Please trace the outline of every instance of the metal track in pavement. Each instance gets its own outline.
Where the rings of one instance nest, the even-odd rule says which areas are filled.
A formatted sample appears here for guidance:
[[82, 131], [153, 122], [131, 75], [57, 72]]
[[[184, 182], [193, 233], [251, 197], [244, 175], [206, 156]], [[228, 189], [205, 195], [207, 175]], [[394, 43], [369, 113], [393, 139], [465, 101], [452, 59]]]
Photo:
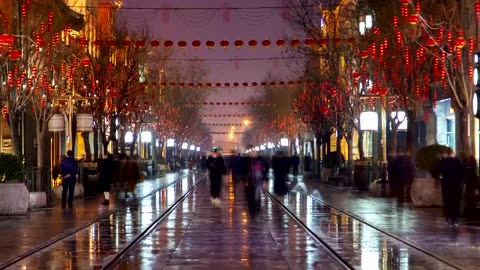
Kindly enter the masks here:
[[[378, 231], [416, 250], [437, 260], [455, 269], [463, 270], [466, 269], [452, 262], [447, 259], [433, 253], [401, 237], [396, 235], [373, 224], [358, 216], [343, 209], [337, 207], [331, 204], [313, 196], [297, 188], [293, 190], [305, 195], [318, 203], [325, 205], [331, 208], [348, 216], [352, 219], [356, 220], [361, 223]], [[271, 194], [268, 195], [272, 196]]]
[[107, 262], [103, 265], [102, 269], [112, 269], [120, 262], [121, 262], [125, 255], [134, 247], [149, 235], [153, 231], [157, 228], [157, 226], [185, 200], [196, 188], [201, 182], [205, 180], [205, 176], [201, 180], [196, 182], [195, 185], [179, 198], [175, 202], [172, 206], [171, 206], [157, 218], [144, 230], [131, 241], [116, 254]]
[[291, 211], [274, 196], [268, 191], [264, 190], [264, 194], [265, 194], [274, 202], [284, 210], [298, 225], [309, 234], [311, 238], [323, 247], [325, 251], [329, 254], [332, 259], [339, 264], [342, 268], [351, 270], [356, 269], [333, 249], [320, 237], [313, 231], [301, 220]]
[[[25, 253], [9, 260], [0, 265], [0, 269], [4, 269], [17, 263], [35, 254], [36, 253], [46, 249], [51, 246], [63, 240], [68, 237], [73, 235], [80, 231], [105, 218], [122, 210], [123, 206], [106, 212], [100, 215], [96, 218], [65, 233], [49, 241], [43, 243], [37, 246]], [[144, 196], [130, 202], [125, 205], [125, 207], [131, 206], [144, 199], [155, 194], [155, 193], [168, 187], [175, 184], [181, 180], [188, 177], [190, 174], [184, 175], [179, 175], [176, 180], [169, 184], [163, 185]]]

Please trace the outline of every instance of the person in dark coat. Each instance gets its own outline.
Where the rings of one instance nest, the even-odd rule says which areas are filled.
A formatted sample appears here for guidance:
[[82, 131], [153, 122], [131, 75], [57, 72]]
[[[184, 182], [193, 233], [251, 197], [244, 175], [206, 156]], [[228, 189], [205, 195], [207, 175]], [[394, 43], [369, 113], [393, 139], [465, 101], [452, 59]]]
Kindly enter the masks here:
[[240, 180], [241, 176], [241, 158], [240, 154], [237, 154], [232, 156], [229, 162], [229, 168], [231, 172], [232, 176], [232, 178], [235, 184]]
[[112, 180], [113, 157], [113, 156], [107, 152], [103, 153], [103, 158], [99, 160], [98, 165], [98, 169], [100, 184], [101, 191], [104, 193], [104, 200], [102, 204], [103, 205], [109, 205], [110, 191]]
[[290, 167], [290, 159], [289, 157], [284, 155], [282, 151], [278, 151], [272, 158], [272, 167], [274, 175], [274, 192], [277, 194], [282, 196], [286, 194], [288, 190], [287, 188], [286, 181]]
[[200, 164], [201, 172], [205, 174], [207, 171], [207, 156], [204, 154], [203, 153], [200, 159]]
[[400, 154], [389, 164], [388, 171], [390, 185], [394, 194], [398, 199], [401, 202], [405, 200], [410, 202], [410, 192], [411, 186], [415, 177], [415, 167], [411, 157], [404, 154]]
[[300, 159], [296, 152], [295, 151], [291, 158], [292, 174], [295, 176], [299, 175], [298, 174], [298, 170], [300, 162]]
[[246, 194], [248, 205], [249, 212], [252, 217], [255, 217], [258, 213], [260, 209], [261, 203], [261, 198], [262, 186], [265, 188], [268, 182], [269, 164], [263, 157], [259, 156], [257, 151], [256, 151], [251, 144], [248, 148], [253, 150], [250, 151], [248, 156], [243, 157], [241, 161], [242, 167], [242, 179], [245, 183]]
[[75, 185], [76, 181], [76, 177], [78, 166], [77, 161], [74, 159], [72, 150], [67, 150], [67, 157], [63, 159], [61, 163], [62, 185], [62, 208], [65, 208], [67, 204], [67, 191], [68, 193], [68, 207], [71, 208], [73, 207], [73, 201]]
[[226, 175], [226, 168], [224, 160], [222, 156], [219, 152], [219, 148], [213, 148], [211, 153], [207, 159], [207, 167], [209, 171], [210, 185], [210, 191], [212, 199], [212, 203], [218, 205], [220, 202], [219, 198], [220, 196], [223, 175]]
[[311, 166], [310, 162], [311, 164], [311, 158], [312, 160], [310, 153], [308, 153], [304, 158], [304, 171], [307, 172], [311, 171], [310, 164]]
[[476, 194], [478, 190], [477, 162], [476, 158], [471, 155], [466, 155], [462, 157], [464, 166], [466, 170], [465, 183], [465, 216], [468, 218], [475, 218], [476, 216], [477, 196]]
[[447, 221], [450, 225], [454, 227], [458, 227], [457, 221], [460, 214], [460, 205], [462, 197], [463, 189], [463, 184], [465, 180], [466, 174], [466, 170], [464, 165], [460, 159], [456, 157], [453, 152], [450, 155], [443, 158], [439, 161], [439, 173], [441, 178], [442, 188], [442, 192], [444, 203], [444, 214]]

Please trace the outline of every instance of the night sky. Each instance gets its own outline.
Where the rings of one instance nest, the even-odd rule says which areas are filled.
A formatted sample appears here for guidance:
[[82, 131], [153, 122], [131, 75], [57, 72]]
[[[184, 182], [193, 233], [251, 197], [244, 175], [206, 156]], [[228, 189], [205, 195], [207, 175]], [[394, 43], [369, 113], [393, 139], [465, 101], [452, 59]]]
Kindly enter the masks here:
[[[276, 57], [282, 57], [282, 50], [273, 44], [268, 49], [260, 45], [253, 49], [246, 44], [249, 40], [254, 39], [260, 42], [265, 39], [269, 39], [274, 43], [277, 39], [284, 38], [290, 31], [289, 24], [282, 19], [282, 9], [251, 9], [231, 10], [227, 19], [223, 10], [172, 10], [164, 11], [151, 9], [137, 10], [128, 9], [121, 12], [121, 18], [127, 20], [129, 27], [135, 29], [148, 27], [149, 32], [154, 39], [173, 40], [176, 44], [180, 39], [189, 42], [189, 47], [177, 51], [173, 58], [191, 58], [195, 56], [205, 59], [265, 58]], [[210, 71], [208, 80], [213, 83], [238, 82], [261, 82], [269, 73], [284, 81], [293, 80], [298, 76], [287, 65], [284, 60], [255, 60], [221, 61], [205, 60]], [[244, 8], [261, 7], [282, 7], [282, 0], [244, 0], [240, 1], [188, 0], [169, 0], [165, 1], [151, 0], [123, 0], [123, 7], [162, 8], [211, 8], [238, 7]], [[244, 101], [250, 96], [255, 94], [255, 88], [236, 87], [231, 89], [221, 88], [209, 96], [208, 101], [219, 102]], [[245, 113], [244, 109], [238, 106], [205, 106], [204, 114], [222, 114]], [[227, 135], [212, 135], [215, 145], [220, 145], [226, 150], [233, 149], [232, 145], [224, 142], [232, 141]], [[243, 119], [237, 118], [206, 118], [203, 122], [216, 123], [239, 123]], [[195, 49], [191, 48], [190, 42], [197, 39], [202, 41], [202, 47]], [[245, 44], [240, 50], [233, 46], [233, 42], [238, 39], [244, 40]], [[204, 42], [210, 39], [217, 43], [213, 49], [207, 49]], [[217, 44], [224, 39], [230, 41], [230, 45], [226, 50]], [[209, 127], [213, 131], [229, 131], [229, 127]], [[241, 141], [241, 138], [235, 138], [233, 141]], [[237, 131], [241, 131], [242, 127], [237, 127]]]

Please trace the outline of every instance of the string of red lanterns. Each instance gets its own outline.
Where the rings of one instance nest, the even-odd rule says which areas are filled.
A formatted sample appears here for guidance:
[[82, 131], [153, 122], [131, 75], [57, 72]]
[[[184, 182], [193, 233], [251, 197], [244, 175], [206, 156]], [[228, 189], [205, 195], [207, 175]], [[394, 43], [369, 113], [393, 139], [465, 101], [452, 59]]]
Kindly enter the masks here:
[[234, 126], [242, 126], [246, 124], [241, 123], [230, 123], [232, 124], [224, 123], [204, 123], [205, 125], [212, 126], [229, 126], [227, 127]]
[[[324, 46], [330, 43], [337, 45], [344, 43], [351, 44], [355, 44], [356, 40], [354, 37], [346, 39], [334, 38], [333, 39], [323, 38], [316, 40], [309, 38], [303, 40], [297, 39], [288, 40], [280, 39], [271, 41], [267, 39], [261, 41], [253, 40], [244, 41], [239, 39], [234, 41], [225, 40], [217, 41], [209, 40], [205, 41], [195, 40], [188, 42], [184, 40], [177, 41], [169, 40], [164, 41], [152, 40], [148, 43], [144, 40], [140, 40], [135, 42], [128, 39], [123, 41], [111, 40], [96, 40], [92, 42], [93, 45], [98, 46], [108, 45], [108, 46], [113, 47], [121, 45], [121, 46], [128, 47], [133, 45], [136, 47], [143, 47], [149, 45], [154, 48], [160, 47], [169, 48], [177, 47], [181, 48], [192, 47], [196, 49], [203, 46], [211, 49], [217, 46], [219, 46], [226, 49], [231, 46], [238, 48], [246, 46], [253, 48], [260, 47], [268, 48], [274, 45], [277, 47], [281, 48], [285, 46], [289, 46], [296, 48], [302, 45], [309, 47], [316, 45], [319, 46]], [[82, 42], [89, 42], [82, 38], [81, 38]]]
[[208, 133], [212, 134], [243, 134], [246, 132], [218, 132], [217, 132], [212, 131]]
[[203, 83], [197, 83], [189, 82], [191, 83], [168, 82], [164, 82], [160, 83], [152, 82], [150, 85], [155, 87], [159, 85], [163, 87], [167, 86], [174, 87], [179, 87], [184, 88], [182, 87], [195, 88], [201, 88], [205, 87], [207, 88], [214, 87], [218, 88], [239, 87], [246, 87], [269, 86], [287, 86], [302, 85], [306, 83], [312, 84], [312, 86], [316, 86], [316, 84], [312, 82], [299, 80], [295, 81], [291, 80], [292, 81], [273, 81], [251, 82], [241, 82], [243, 83], [238, 82], [228, 83], [230, 82], [220, 83], [221, 82], [213, 83], [209, 82]]
[[199, 116], [203, 117], [249, 117], [252, 115], [246, 114], [204, 114]]
[[189, 103], [187, 102], [188, 105], [194, 105], [205, 106], [209, 105], [214, 106], [214, 105], [233, 106], [244, 106], [248, 105], [259, 106], [270, 106], [275, 105], [270, 103], [264, 102], [191, 102]]

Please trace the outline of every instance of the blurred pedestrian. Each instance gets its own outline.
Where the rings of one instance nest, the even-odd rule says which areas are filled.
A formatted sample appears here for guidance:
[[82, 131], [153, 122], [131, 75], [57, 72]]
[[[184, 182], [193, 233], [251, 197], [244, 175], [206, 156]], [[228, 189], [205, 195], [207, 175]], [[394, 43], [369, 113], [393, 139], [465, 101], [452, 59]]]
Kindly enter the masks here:
[[231, 172], [233, 181], [236, 184], [241, 178], [241, 156], [238, 152], [237, 154], [234, 154], [230, 159], [229, 164], [229, 168]]
[[61, 163], [62, 185], [62, 200], [61, 202], [62, 208], [65, 208], [67, 204], [67, 191], [68, 193], [68, 207], [71, 208], [73, 207], [74, 192], [76, 180], [76, 176], [78, 167], [77, 161], [74, 159], [72, 150], [67, 150], [67, 157], [63, 159]]
[[296, 152], [295, 151], [291, 158], [292, 174], [295, 176], [299, 175], [298, 174], [298, 168], [300, 163], [300, 159]]
[[284, 155], [283, 151], [278, 151], [272, 158], [272, 167], [274, 175], [274, 186], [273, 188], [275, 193], [282, 196], [286, 194], [288, 190], [287, 188], [286, 181], [290, 167], [290, 158]]
[[463, 184], [465, 180], [466, 172], [465, 166], [460, 159], [456, 157], [453, 151], [451, 151], [439, 161], [439, 173], [441, 178], [442, 188], [442, 192], [444, 203], [444, 214], [446, 219], [450, 226], [458, 227], [457, 221], [460, 214], [460, 203], [462, 198], [463, 188]]
[[137, 183], [140, 179], [140, 172], [139, 167], [136, 160], [132, 160], [127, 156], [125, 155], [122, 161], [122, 173], [121, 178], [123, 179], [125, 199], [129, 197], [129, 193], [131, 193], [134, 198], [136, 196], [135, 195], [134, 191]]
[[468, 218], [475, 218], [477, 204], [478, 188], [477, 164], [476, 158], [472, 155], [466, 155], [462, 157], [464, 165], [466, 170], [465, 183], [465, 216]]
[[223, 175], [226, 175], [226, 168], [224, 160], [218, 148], [213, 148], [211, 153], [207, 159], [207, 167], [209, 171], [210, 185], [210, 190], [212, 203], [218, 205], [220, 202], [220, 198], [219, 200], [221, 189], [222, 183], [222, 179]]
[[204, 174], [207, 172], [207, 157], [205, 153], [203, 154], [202, 155], [200, 161], [201, 172]]
[[310, 169], [311, 163], [311, 155], [309, 152], [304, 158], [304, 171], [307, 172], [311, 171], [311, 167]]
[[109, 153], [104, 151], [102, 159], [99, 159], [98, 165], [98, 169], [100, 184], [101, 191], [103, 192], [104, 196], [104, 200], [102, 204], [103, 205], [109, 205], [110, 192], [111, 188], [112, 180], [113, 158], [113, 156]]
[[415, 177], [415, 167], [413, 162], [411, 158], [404, 153], [399, 153], [395, 159], [389, 164], [388, 169], [388, 173], [390, 184], [391, 189], [401, 203], [403, 200], [410, 201], [410, 192], [411, 186]]
[[245, 183], [246, 191], [246, 195], [248, 203], [248, 207], [250, 215], [254, 217], [258, 214], [261, 204], [261, 200], [262, 186], [266, 188], [267, 186], [269, 169], [269, 165], [263, 157], [259, 156], [257, 151], [254, 148], [252, 144], [247, 148], [251, 150], [247, 156], [242, 158], [242, 179]]

